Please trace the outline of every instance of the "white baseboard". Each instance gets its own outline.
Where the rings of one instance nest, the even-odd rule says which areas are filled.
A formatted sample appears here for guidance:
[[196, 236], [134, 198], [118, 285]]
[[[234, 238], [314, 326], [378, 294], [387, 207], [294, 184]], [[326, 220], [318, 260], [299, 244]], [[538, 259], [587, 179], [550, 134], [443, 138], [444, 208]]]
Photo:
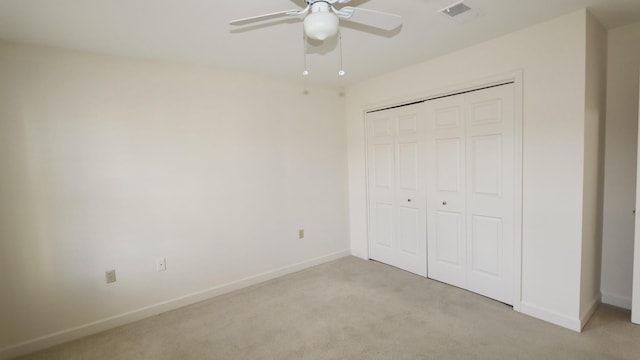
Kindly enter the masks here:
[[232, 282], [189, 294], [128, 312], [79, 326], [54, 333], [0, 349], [0, 359], [8, 359], [37, 351], [60, 344], [91, 335], [120, 326], [199, 302], [243, 288], [296, 272], [350, 255], [350, 250], [345, 250], [262, 273]]
[[360, 258], [360, 259], [369, 260], [369, 258], [367, 254], [362, 252], [356, 251], [352, 249], [350, 253], [352, 256]]
[[632, 306], [632, 297], [623, 296], [616, 294], [609, 293], [605, 291], [602, 291], [602, 303], [603, 303], [629, 310], [631, 310]]
[[581, 332], [582, 328], [581, 320], [577, 318], [572, 318], [544, 308], [531, 304], [522, 301], [521, 305], [520, 312], [525, 314], [566, 328], [577, 332]]
[[580, 316], [581, 329], [585, 329], [584, 328], [595, 312], [601, 302], [601, 298], [602, 298], [601, 294], [597, 294], [597, 295], [592, 301], [586, 311]]

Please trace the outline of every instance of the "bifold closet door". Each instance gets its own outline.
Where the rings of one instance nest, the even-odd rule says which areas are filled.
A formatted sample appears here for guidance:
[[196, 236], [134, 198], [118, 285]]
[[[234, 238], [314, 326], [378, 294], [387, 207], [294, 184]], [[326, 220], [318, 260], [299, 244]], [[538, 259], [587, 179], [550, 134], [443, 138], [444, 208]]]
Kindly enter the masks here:
[[418, 106], [408, 106], [367, 114], [366, 118], [367, 138], [367, 160], [369, 200], [369, 222], [368, 226], [370, 258], [426, 277], [426, 193], [424, 153], [425, 145], [425, 123]]
[[467, 289], [509, 304], [513, 303], [513, 291], [515, 224], [515, 120], [514, 84], [510, 84], [466, 94], [467, 112], [467, 157], [468, 161], [467, 212], [468, 278]]
[[466, 169], [465, 116], [464, 95], [456, 95], [426, 102], [423, 107], [428, 125], [428, 166], [429, 172], [427, 176], [428, 184], [428, 277], [460, 287], [466, 287], [466, 255], [467, 251], [466, 232]]
[[514, 85], [510, 84], [425, 102], [425, 114], [428, 126], [428, 190], [428, 271], [429, 277], [511, 304], [513, 296], [513, 276], [515, 229], [515, 164]]

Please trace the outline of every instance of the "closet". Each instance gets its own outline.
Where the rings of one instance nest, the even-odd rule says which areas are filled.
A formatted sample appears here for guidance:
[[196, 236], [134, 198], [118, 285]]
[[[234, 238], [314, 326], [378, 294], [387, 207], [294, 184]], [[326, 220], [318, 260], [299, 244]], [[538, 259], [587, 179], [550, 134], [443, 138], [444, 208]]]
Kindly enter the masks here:
[[366, 117], [369, 222], [368, 226], [370, 258], [511, 304], [513, 300], [516, 197], [516, 157], [514, 84], [506, 84], [442, 97], [410, 105], [368, 113]]

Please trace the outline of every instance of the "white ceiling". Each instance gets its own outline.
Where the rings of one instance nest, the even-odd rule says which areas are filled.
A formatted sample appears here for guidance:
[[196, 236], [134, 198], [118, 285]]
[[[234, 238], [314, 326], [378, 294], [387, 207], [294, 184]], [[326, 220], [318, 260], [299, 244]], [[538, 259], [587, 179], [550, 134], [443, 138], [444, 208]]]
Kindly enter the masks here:
[[[6, 0], [0, 0], [0, 38], [11, 41], [39, 44], [103, 53], [194, 64], [270, 74], [293, 79], [302, 79], [303, 58], [302, 22], [294, 19], [278, 20], [268, 25], [234, 27], [227, 24], [229, 20], [278, 11], [295, 9], [304, 4], [303, 0]], [[309, 45], [308, 66], [310, 73], [308, 81], [333, 85], [346, 85], [402, 67], [416, 63], [538, 23], [586, 7], [609, 29], [640, 20], [640, 0], [465, 0], [466, 4], [482, 14], [471, 22], [459, 23], [435, 12], [456, 0], [352, 0], [350, 5], [402, 15], [404, 24], [397, 32], [385, 33], [342, 22], [344, 68], [348, 76], [339, 78], [339, 48], [335, 40]]]

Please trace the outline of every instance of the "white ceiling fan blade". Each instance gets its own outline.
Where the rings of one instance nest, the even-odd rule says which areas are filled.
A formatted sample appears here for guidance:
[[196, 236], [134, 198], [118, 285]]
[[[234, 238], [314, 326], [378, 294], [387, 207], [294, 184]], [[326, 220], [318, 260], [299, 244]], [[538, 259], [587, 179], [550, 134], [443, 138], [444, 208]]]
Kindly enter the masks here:
[[388, 31], [393, 30], [402, 25], [402, 17], [399, 15], [381, 12], [373, 10], [351, 7], [345, 7], [336, 12], [341, 19], [375, 27]]
[[229, 25], [245, 25], [251, 23], [262, 21], [269, 20], [281, 17], [290, 16], [298, 16], [306, 13], [307, 9], [302, 10], [294, 9], [296, 10], [291, 10], [272, 13], [256, 16], [230, 21]]

